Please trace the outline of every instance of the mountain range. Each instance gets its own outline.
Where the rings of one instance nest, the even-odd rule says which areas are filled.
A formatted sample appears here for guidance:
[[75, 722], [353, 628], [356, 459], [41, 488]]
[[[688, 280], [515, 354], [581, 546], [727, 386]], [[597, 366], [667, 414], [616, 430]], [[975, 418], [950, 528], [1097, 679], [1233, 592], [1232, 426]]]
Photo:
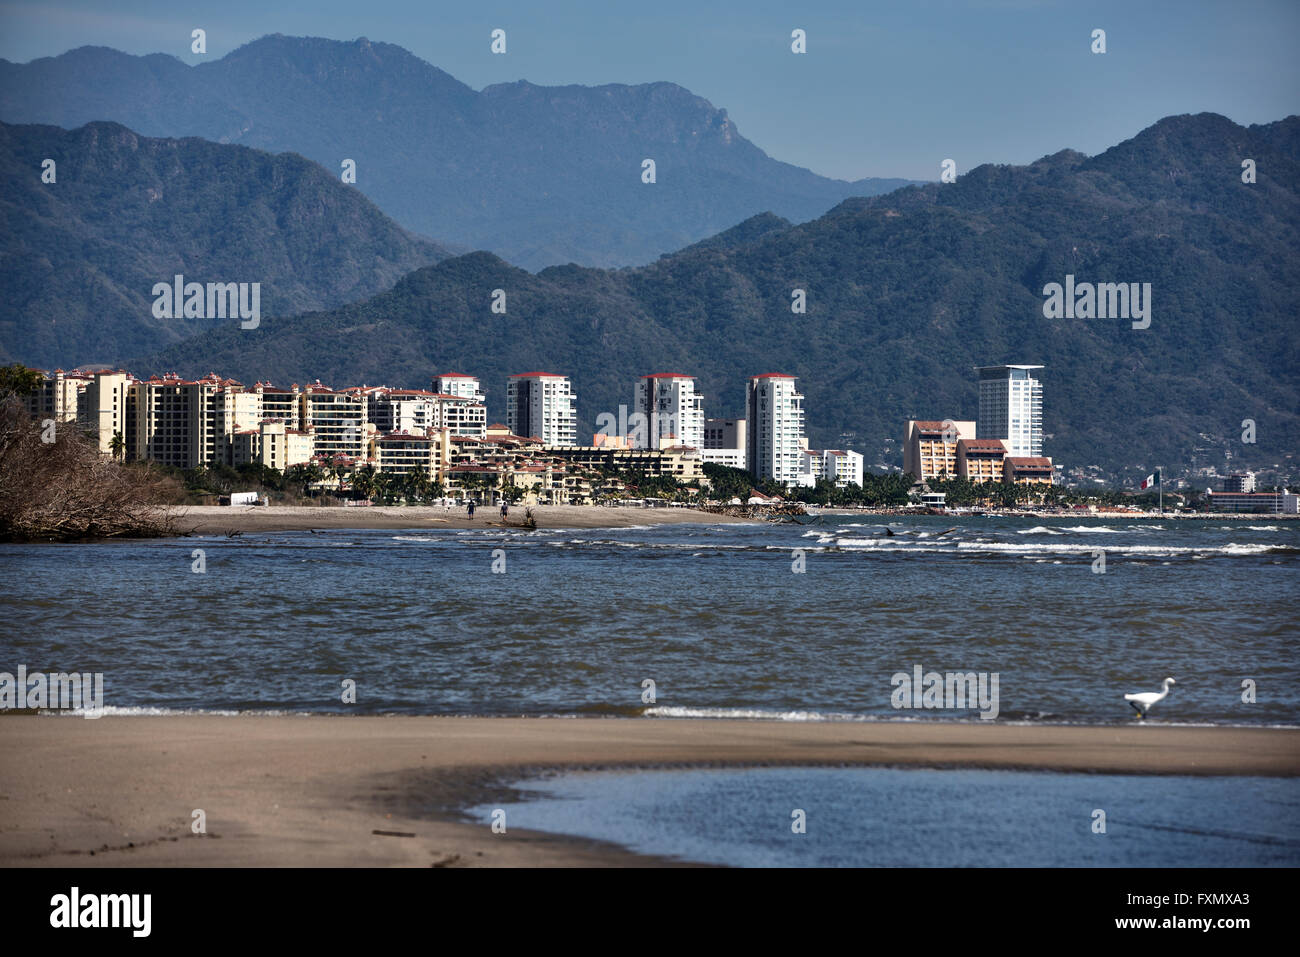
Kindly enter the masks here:
[[20, 361], [47, 368], [111, 362], [126, 356], [154, 351], [205, 329], [205, 320], [154, 318], [151, 291], [157, 282], [171, 283], [177, 274], [196, 282], [259, 282], [264, 315], [333, 307], [375, 295], [412, 270], [448, 257], [449, 250], [401, 229], [360, 193], [305, 158], [192, 139], [174, 140], [146, 138], [118, 124], [98, 122], [70, 131], [50, 126], [0, 126], [0, 172], [8, 186], [0, 200], [0, 289], [0, 361]]
[[[534, 275], [482, 251], [416, 270], [369, 300], [326, 311], [273, 319], [248, 332], [230, 323], [131, 364], [137, 371], [219, 372], [241, 378], [423, 386], [435, 371], [480, 375], [489, 393], [489, 415], [501, 418], [506, 375], [537, 369], [571, 375], [578, 398], [580, 430], [591, 433], [597, 415], [630, 403], [635, 377], [660, 370], [696, 375], [710, 416], [740, 413], [745, 376], [770, 372], [799, 375], [813, 447], [852, 447], [866, 452], [868, 463], [899, 464], [904, 419], [976, 418], [976, 366], [1004, 363], [1043, 364], [1045, 451], [1061, 464], [1101, 463], [1118, 475], [1193, 462], [1203, 452], [1221, 464], [1225, 450], [1243, 458], [1292, 454], [1300, 416], [1296, 323], [1300, 264], [1300, 117], [1244, 128], [1217, 114], [1172, 116], [1093, 158], [1067, 149], [1026, 166], [980, 166], [951, 183], [905, 188], [884, 196], [849, 199], [815, 220], [795, 225], [769, 212], [641, 268], [610, 270], [558, 265]], [[1046, 318], [1045, 289], [1065, 282], [1150, 284], [1150, 327], [1136, 329], [1128, 318]], [[506, 315], [490, 311], [495, 289], [506, 291]], [[1256, 421], [1256, 445], [1240, 441], [1246, 418]], [[796, 289], [806, 291], [807, 313], [791, 312]], [[1254, 160], [1258, 181], [1243, 182], [1243, 160]]]
[[[50, 124], [72, 129], [97, 120], [116, 121], [148, 137], [196, 137], [276, 152], [295, 151], [340, 176], [344, 159], [356, 162], [356, 187], [404, 227], [447, 243], [489, 251], [527, 269], [567, 263], [610, 267], [644, 264], [768, 209], [797, 222], [817, 217], [847, 197], [880, 194], [908, 183], [899, 179], [833, 180], [775, 160], [741, 135], [725, 111], [673, 83], [547, 87], [520, 81], [476, 90], [393, 44], [273, 35], [244, 45], [222, 58], [192, 67], [168, 55], [133, 56], [103, 47], [84, 47], [22, 65], [0, 60], [0, 119], [10, 123]], [[644, 159], [655, 160], [655, 183], [642, 182]]]

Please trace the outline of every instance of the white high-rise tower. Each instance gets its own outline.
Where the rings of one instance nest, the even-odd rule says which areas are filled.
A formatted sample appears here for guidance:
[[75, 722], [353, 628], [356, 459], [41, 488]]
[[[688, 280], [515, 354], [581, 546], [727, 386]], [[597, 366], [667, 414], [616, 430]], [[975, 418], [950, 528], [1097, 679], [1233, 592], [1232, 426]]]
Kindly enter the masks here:
[[798, 481], [802, 456], [805, 448], [803, 397], [796, 389], [794, 376], [778, 374], [765, 374], [750, 378], [747, 387], [747, 460], [749, 469], [759, 478], [771, 478], [791, 485]]
[[567, 376], [538, 372], [511, 375], [507, 384], [507, 426], [511, 433], [527, 437], [538, 436], [544, 445], [576, 445], [576, 397], [572, 394], [570, 381]]
[[676, 444], [700, 449], [704, 448], [704, 419], [701, 396], [695, 392], [695, 381], [693, 377], [677, 374], [659, 373], [641, 377], [636, 386], [632, 412], [643, 415], [647, 424], [646, 435], [646, 447], [656, 449], [671, 436]]
[[976, 439], [1002, 439], [1008, 451], [1007, 455], [1015, 457], [1038, 457], [1042, 455], [1042, 381], [1032, 373], [1044, 367], [1040, 365], [999, 365], [977, 368], [979, 375], [979, 400]]

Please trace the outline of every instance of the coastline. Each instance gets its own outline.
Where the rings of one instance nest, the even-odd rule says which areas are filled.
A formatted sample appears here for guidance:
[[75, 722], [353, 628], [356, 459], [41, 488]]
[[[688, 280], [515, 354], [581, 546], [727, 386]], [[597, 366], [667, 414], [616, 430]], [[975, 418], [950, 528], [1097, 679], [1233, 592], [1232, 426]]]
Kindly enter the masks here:
[[[176, 508], [176, 528], [181, 535], [345, 529], [463, 529], [503, 527], [498, 508], [487, 506], [478, 509], [475, 519], [470, 520], [463, 507], [407, 506], [334, 507], [328, 506], [185, 506]], [[754, 520], [682, 508], [605, 507], [566, 505], [532, 506], [537, 528], [625, 528], [635, 526], [695, 523], [749, 523]], [[523, 529], [524, 507], [512, 505], [505, 527]]]
[[[250, 532], [353, 530], [515, 528], [523, 530], [524, 507], [512, 506], [504, 527], [496, 507], [481, 507], [472, 521], [463, 507], [421, 506], [266, 506], [179, 506], [172, 508], [178, 535], [221, 535]], [[764, 523], [763, 519], [674, 507], [657, 508], [545, 505], [532, 507], [537, 529], [560, 528], [587, 529], [684, 524]], [[1060, 518], [1104, 520], [1224, 519], [1238, 521], [1297, 520], [1295, 515], [1225, 513], [1221, 514], [1075, 513], [987, 511], [978, 515], [959, 514], [942, 516], [957, 519], [981, 517]], [[861, 508], [814, 508], [811, 514], [892, 518], [927, 514], [916, 510]]]
[[1241, 521], [1300, 521], [1300, 514], [1235, 512], [1184, 512], [1167, 511], [1163, 513], [1142, 511], [1071, 511], [984, 509], [977, 512], [906, 509], [886, 509], [869, 506], [855, 507], [833, 507], [811, 506], [812, 514], [835, 515], [917, 516], [924, 515], [961, 519], [993, 517], [1002, 518], [1079, 519], [1114, 520], [1216, 520], [1223, 519]]
[[[466, 821], [459, 808], [512, 799], [506, 783], [538, 771], [565, 769], [749, 766], [871, 766], [1042, 770], [1090, 773], [1300, 776], [1300, 729], [1139, 725], [1125, 727], [992, 725], [940, 722], [781, 722], [703, 719], [256, 716], [78, 717], [11, 715], [0, 718], [0, 864], [7, 866], [563, 866], [676, 864], [594, 841], [516, 830], [494, 835], [487, 823]], [[192, 813], [206, 814], [206, 835], [191, 834]]]

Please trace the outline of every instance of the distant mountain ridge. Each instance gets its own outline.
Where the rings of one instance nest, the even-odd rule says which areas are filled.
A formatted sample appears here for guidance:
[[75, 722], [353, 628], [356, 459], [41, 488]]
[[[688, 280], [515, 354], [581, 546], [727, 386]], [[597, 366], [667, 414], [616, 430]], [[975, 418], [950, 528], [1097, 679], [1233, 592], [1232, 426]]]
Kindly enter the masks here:
[[[0, 289], [0, 361], [67, 368], [156, 350], [210, 327], [208, 320], [154, 318], [152, 287], [181, 273], [187, 281], [259, 283], [262, 315], [285, 314], [336, 306], [377, 294], [412, 270], [448, 257], [448, 250], [401, 229], [360, 193], [305, 158], [192, 139], [178, 140], [145, 138], [118, 124], [100, 122], [69, 131], [50, 126], [0, 126], [0, 172], [7, 186], [0, 198]], [[42, 182], [43, 162], [53, 160], [53, 182]]]
[[[361, 39], [350, 42], [273, 35], [244, 45], [223, 58], [192, 67], [161, 53], [139, 58], [103, 47], [85, 47], [23, 65], [0, 60], [0, 118], [11, 123], [42, 123], [74, 128], [96, 120], [114, 120], [150, 137], [198, 137], [309, 157], [337, 175], [345, 158], [357, 162], [357, 187], [408, 229], [469, 248], [486, 249], [528, 269], [570, 262], [609, 267], [645, 263], [769, 209], [795, 222], [814, 218], [849, 196], [879, 194], [908, 184], [900, 179], [833, 180], [773, 159], [739, 134], [726, 112], [675, 84], [542, 87], [522, 81], [475, 90], [398, 46]], [[656, 162], [656, 183], [640, 181], [645, 157]]]
[[[813, 447], [856, 447], [873, 463], [901, 464], [901, 435], [906, 418], [976, 418], [976, 366], [1006, 363], [1043, 364], [1045, 452], [1066, 466], [1096, 463], [1128, 477], [1164, 466], [1270, 461], [1293, 455], [1300, 422], [1300, 348], [1296, 337], [1300, 273], [1300, 117], [1246, 128], [1213, 114], [1170, 117], [1096, 157], [1065, 150], [1024, 167], [981, 165], [956, 181], [844, 202], [817, 220], [795, 226], [766, 214], [642, 268], [609, 271], [562, 265], [531, 275], [487, 253], [473, 253], [416, 271], [371, 301], [263, 324], [260, 330], [219, 329], [135, 364], [139, 371], [219, 372], [249, 379], [419, 385], [446, 368], [480, 375], [489, 393], [489, 415], [501, 417], [505, 376], [538, 367], [573, 377], [581, 433], [591, 433], [598, 415], [629, 403], [635, 377], [664, 369], [696, 375], [710, 417], [740, 412], [745, 376], [775, 371], [799, 375]], [[1152, 325], [1143, 331], [1120, 319], [1045, 319], [1043, 288], [1071, 274], [1081, 281], [1151, 283]], [[508, 315], [492, 315], [489, 295], [498, 288], [508, 291]], [[791, 313], [791, 292], [806, 290], [807, 314]], [[1258, 182], [1242, 183], [1242, 160], [1256, 160]], [[1257, 423], [1257, 443], [1240, 441], [1245, 418]]]

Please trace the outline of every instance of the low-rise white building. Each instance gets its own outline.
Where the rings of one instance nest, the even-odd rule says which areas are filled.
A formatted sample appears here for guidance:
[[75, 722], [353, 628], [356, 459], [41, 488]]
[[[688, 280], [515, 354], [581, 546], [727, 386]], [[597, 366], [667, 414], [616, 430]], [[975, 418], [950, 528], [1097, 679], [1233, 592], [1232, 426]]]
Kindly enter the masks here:
[[800, 468], [796, 484], [802, 487], [813, 487], [819, 479], [827, 479], [839, 487], [855, 484], [861, 486], [863, 478], [863, 458], [861, 454], [848, 450], [804, 450], [801, 455]]
[[823, 476], [840, 487], [851, 484], [862, 485], [863, 479], [863, 455], [849, 450], [826, 450], [822, 453], [823, 459]]
[[746, 448], [721, 448], [700, 450], [702, 462], [725, 466], [742, 470], [746, 469]]

